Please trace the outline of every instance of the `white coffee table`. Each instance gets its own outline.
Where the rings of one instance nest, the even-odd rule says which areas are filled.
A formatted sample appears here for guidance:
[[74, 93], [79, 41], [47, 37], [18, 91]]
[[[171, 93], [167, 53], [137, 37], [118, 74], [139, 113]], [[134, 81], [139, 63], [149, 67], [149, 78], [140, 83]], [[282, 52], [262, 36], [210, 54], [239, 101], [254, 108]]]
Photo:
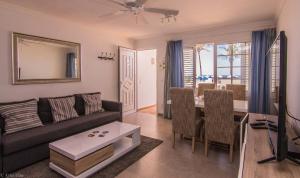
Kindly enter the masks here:
[[84, 158], [91, 157], [100, 150], [112, 146], [113, 148], [113, 152], [110, 157], [88, 169], [78, 175], [74, 175], [67, 171], [63, 168], [51, 162], [49, 164], [50, 168], [54, 170], [59, 173], [65, 177], [79, 177], [86, 177], [98, 171], [115, 160], [122, 156], [136, 147], [141, 144], [140, 135], [140, 126], [119, 122], [114, 122], [109, 124], [98, 127], [75, 135], [53, 142], [49, 144], [50, 151], [54, 152], [64, 157], [70, 161], [75, 161], [80, 160]]

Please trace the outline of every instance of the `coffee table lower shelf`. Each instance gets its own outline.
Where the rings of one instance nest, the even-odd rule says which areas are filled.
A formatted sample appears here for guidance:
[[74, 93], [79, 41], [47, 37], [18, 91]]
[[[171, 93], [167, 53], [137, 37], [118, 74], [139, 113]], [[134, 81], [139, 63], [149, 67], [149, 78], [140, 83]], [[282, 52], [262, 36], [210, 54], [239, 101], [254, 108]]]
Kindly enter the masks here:
[[63, 169], [55, 164], [51, 162], [49, 163], [49, 167], [59, 173], [65, 177], [72, 178], [84, 178], [95, 173], [109, 164], [119, 158], [133, 149], [139, 145], [140, 143], [133, 144], [132, 138], [124, 137], [114, 143], [113, 144], [114, 149], [114, 153], [112, 156], [96, 165], [87, 170], [76, 176]]

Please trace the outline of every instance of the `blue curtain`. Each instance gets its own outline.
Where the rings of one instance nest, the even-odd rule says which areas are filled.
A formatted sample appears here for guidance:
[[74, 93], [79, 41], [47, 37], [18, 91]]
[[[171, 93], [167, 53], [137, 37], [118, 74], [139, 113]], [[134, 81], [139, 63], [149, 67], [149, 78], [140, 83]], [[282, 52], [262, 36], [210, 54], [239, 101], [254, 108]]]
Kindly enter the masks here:
[[167, 104], [167, 100], [170, 99], [169, 92], [170, 88], [173, 87], [184, 87], [184, 76], [183, 55], [183, 48], [182, 41], [181, 40], [177, 41], [168, 41], [166, 50], [165, 75], [164, 96], [164, 117], [166, 118], [170, 118], [170, 105]]
[[254, 113], [258, 113], [269, 114], [270, 112], [270, 101], [271, 77], [270, 72], [271, 74], [271, 62], [266, 55], [269, 49], [274, 41], [276, 37], [276, 29], [267, 29], [265, 30], [252, 32], [252, 36], [251, 59], [251, 76], [250, 80], [249, 101], [249, 111]]
[[75, 53], [67, 53], [67, 58], [66, 73], [66, 77], [69, 78], [74, 78], [76, 77], [75, 64]]

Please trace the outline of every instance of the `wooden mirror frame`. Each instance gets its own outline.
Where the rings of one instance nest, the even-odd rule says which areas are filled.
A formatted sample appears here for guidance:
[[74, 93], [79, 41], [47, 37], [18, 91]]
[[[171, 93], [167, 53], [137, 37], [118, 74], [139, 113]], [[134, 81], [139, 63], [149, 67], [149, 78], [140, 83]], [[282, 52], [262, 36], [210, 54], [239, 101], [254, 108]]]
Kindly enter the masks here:
[[[72, 42], [54, 39], [49, 38], [30, 35], [14, 32], [12, 34], [12, 84], [15, 85], [37, 84], [56, 83], [77, 82], [81, 82], [81, 44], [79, 43]], [[22, 38], [20, 39], [25, 39], [44, 42], [55, 43], [63, 45], [69, 46], [76, 49], [76, 53], [78, 56], [78, 69], [79, 69], [77, 78], [64, 78], [58, 79], [60, 78], [54, 79], [56, 78], [50, 79], [19, 79], [18, 74], [18, 60], [19, 62], [18, 55], [18, 39]]]

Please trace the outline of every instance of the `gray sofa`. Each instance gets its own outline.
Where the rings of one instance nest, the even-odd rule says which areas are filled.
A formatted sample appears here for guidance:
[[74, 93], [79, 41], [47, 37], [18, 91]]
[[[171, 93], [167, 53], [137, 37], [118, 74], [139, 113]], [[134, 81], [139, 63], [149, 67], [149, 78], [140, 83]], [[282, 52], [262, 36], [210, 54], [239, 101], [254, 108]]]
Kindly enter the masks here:
[[[0, 163], [1, 173], [8, 173], [19, 169], [49, 157], [49, 150], [48, 146], [50, 142], [87, 130], [115, 121], [122, 121], [122, 104], [118, 102], [107, 101], [103, 100], [102, 105], [106, 112], [98, 112], [88, 115], [84, 115], [84, 103], [80, 94], [74, 96], [76, 100], [75, 108], [80, 117], [56, 123], [53, 122], [50, 106], [47, 98], [40, 98], [38, 102], [38, 113], [42, 122], [43, 122], [44, 126], [34, 128], [10, 134], [3, 133], [4, 127], [4, 120], [0, 117], [1, 134], [0, 139], [1, 143], [0, 148], [1, 157]], [[10, 103], [0, 103], [1, 105]]]

